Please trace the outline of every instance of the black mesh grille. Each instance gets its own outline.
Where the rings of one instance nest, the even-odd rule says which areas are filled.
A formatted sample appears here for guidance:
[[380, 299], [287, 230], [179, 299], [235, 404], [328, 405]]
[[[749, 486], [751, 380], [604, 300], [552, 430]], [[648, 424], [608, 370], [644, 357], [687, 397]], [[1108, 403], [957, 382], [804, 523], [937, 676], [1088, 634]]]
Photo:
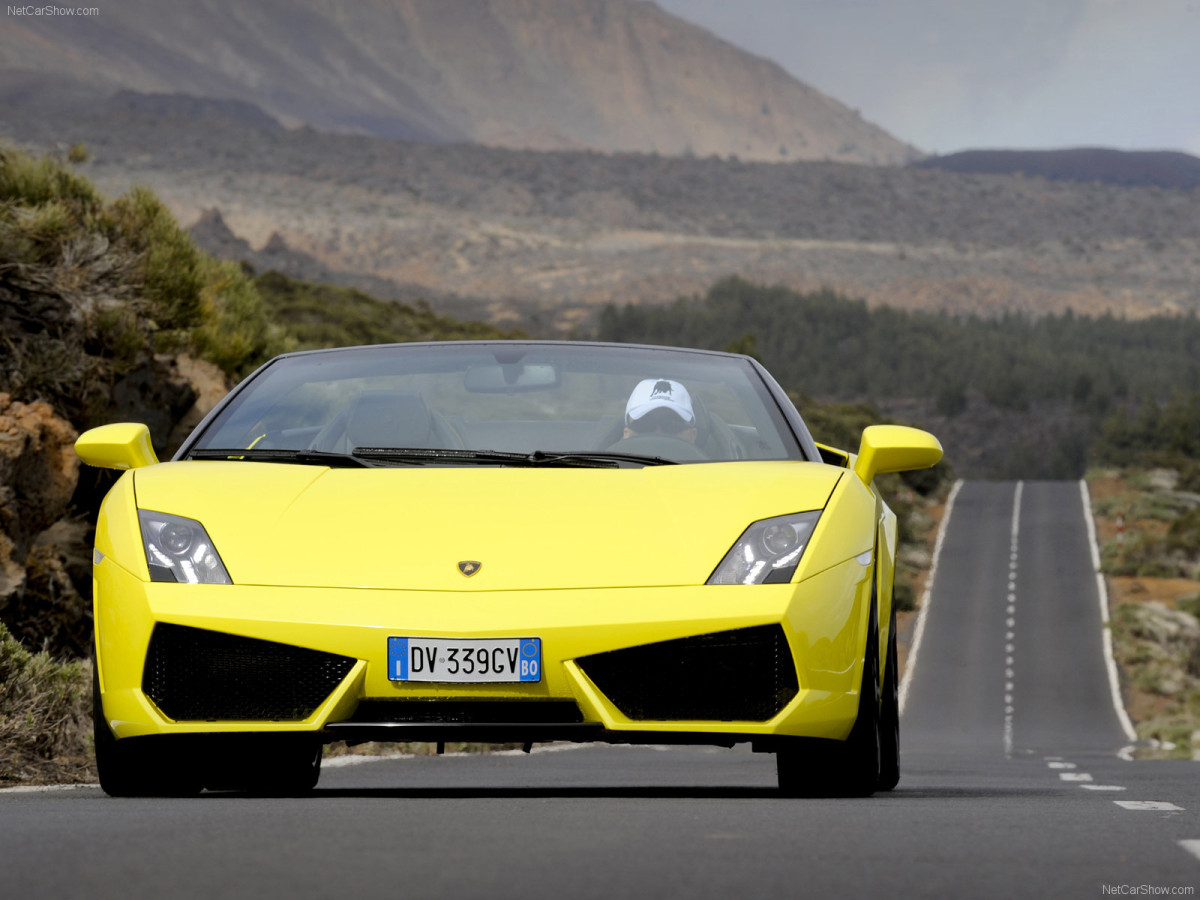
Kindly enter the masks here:
[[352, 669], [355, 659], [309, 649], [176, 625], [160, 624], [155, 628], [147, 655], [143, 678], [143, 690], [167, 717], [177, 720], [305, 720]]
[[633, 720], [660, 720], [764, 721], [774, 716], [797, 694], [798, 685], [789, 647], [781, 625], [770, 625], [722, 632], [651, 644], [580, 658], [577, 662], [592, 681], [624, 715]]
[[515, 724], [579, 723], [584, 720], [578, 706], [572, 701], [455, 701], [433, 700], [368, 700], [360, 703], [350, 722], [377, 722], [459, 724]]

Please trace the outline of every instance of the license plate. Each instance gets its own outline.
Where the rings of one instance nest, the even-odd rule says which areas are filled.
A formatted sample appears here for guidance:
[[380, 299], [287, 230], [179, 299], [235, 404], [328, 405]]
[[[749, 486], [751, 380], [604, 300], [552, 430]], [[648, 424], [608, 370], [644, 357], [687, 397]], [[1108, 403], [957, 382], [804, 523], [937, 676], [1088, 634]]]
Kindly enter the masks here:
[[501, 682], [539, 682], [541, 677], [541, 638], [453, 639], [393, 636], [388, 638], [388, 671], [390, 681], [470, 683]]

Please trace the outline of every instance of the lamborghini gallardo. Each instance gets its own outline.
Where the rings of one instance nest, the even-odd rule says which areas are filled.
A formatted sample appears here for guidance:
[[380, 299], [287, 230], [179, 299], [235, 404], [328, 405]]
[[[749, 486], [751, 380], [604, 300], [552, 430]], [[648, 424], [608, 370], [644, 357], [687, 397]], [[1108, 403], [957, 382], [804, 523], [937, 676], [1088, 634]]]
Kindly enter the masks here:
[[781, 792], [796, 795], [865, 795], [894, 787], [900, 775], [894, 577], [897, 522], [874, 484], [877, 474], [933, 466], [942, 454], [936, 438], [913, 428], [885, 425], [866, 428], [856, 454], [817, 444], [787, 395], [755, 359], [737, 354], [626, 345], [508, 341], [378, 345], [285, 354], [248, 376], [199, 424], [170, 461], [158, 462], [145, 425], [115, 422], [83, 433], [75, 448], [86, 464], [123, 470], [100, 510], [94, 551], [95, 747], [101, 785], [110, 795], [195, 794], [205, 789], [298, 794], [316, 786], [325, 743], [428, 741], [742, 744], [775, 755]]

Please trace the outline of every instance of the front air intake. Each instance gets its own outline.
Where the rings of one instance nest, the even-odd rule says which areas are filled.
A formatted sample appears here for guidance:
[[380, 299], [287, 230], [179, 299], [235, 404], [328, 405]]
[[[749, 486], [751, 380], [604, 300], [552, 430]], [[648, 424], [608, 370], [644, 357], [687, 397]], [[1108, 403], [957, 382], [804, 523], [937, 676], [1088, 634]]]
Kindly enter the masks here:
[[799, 690], [790, 649], [781, 625], [768, 625], [685, 638], [623, 649], [581, 658], [576, 661], [600, 691], [630, 720], [766, 721], [781, 711]]
[[294, 646], [177, 625], [158, 624], [153, 632], [145, 663], [142, 689], [166, 716], [175, 720], [219, 720], [298, 721], [308, 718], [354, 667], [356, 659]]

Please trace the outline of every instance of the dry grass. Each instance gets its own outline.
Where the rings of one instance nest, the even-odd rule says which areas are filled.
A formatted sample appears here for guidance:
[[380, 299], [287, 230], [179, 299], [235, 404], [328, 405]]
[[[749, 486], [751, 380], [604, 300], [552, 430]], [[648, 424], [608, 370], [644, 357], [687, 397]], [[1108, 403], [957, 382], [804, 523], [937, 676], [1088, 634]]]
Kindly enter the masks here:
[[[1195, 618], [1200, 605], [1200, 581], [1190, 578], [1107, 574], [1115, 657], [1120, 667], [1123, 699], [1140, 738], [1150, 746], [1139, 751], [1142, 757], [1197, 758], [1200, 752], [1200, 624]], [[1108, 470], [1089, 474], [1088, 480], [1106, 574], [1125, 569], [1125, 553], [1141, 545], [1145, 537], [1163, 534], [1169, 526], [1168, 519], [1187, 507], [1176, 502], [1187, 497], [1169, 488], [1170, 480], [1150, 478], [1138, 473]], [[1118, 529], [1118, 513], [1123, 525]]]
[[44, 653], [32, 653], [11, 636], [0, 623], [0, 784], [68, 783], [94, 781], [95, 773], [92, 759], [90, 712], [92, 669], [89, 661], [61, 662]]

